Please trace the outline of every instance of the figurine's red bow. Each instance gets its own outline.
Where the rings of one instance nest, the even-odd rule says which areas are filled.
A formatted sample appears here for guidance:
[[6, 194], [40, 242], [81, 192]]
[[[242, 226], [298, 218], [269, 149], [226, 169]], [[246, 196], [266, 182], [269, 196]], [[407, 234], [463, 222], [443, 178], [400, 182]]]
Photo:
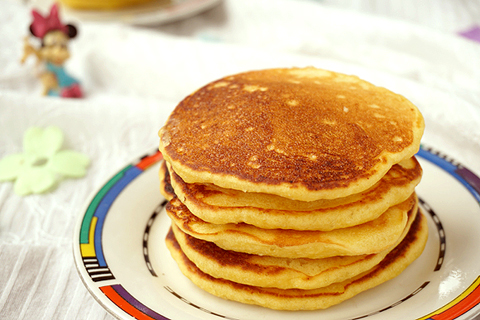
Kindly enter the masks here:
[[66, 25], [63, 25], [60, 21], [58, 13], [58, 4], [54, 3], [52, 6], [49, 15], [45, 16], [45, 17], [41, 15], [38, 11], [32, 9], [33, 21], [31, 27], [32, 33], [37, 37], [42, 38], [49, 32], [55, 30], [59, 30], [65, 33], [68, 33], [68, 29]]

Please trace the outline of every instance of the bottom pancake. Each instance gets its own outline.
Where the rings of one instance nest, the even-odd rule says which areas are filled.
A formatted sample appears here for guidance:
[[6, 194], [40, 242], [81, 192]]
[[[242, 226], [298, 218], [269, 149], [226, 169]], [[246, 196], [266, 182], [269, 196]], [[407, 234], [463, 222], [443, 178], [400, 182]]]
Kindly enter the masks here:
[[268, 288], [241, 284], [227, 280], [213, 277], [201, 271], [182, 251], [171, 229], [167, 236], [166, 243], [168, 248], [183, 274], [199, 287], [216, 296], [226, 299], [265, 307], [278, 310], [309, 310], [324, 309], [346, 300], [364, 291], [379, 285], [397, 276], [421, 254], [425, 246], [428, 235], [428, 228], [426, 218], [419, 212], [408, 233], [400, 244], [393, 249], [380, 263], [368, 271], [349, 279], [322, 288], [309, 290]]

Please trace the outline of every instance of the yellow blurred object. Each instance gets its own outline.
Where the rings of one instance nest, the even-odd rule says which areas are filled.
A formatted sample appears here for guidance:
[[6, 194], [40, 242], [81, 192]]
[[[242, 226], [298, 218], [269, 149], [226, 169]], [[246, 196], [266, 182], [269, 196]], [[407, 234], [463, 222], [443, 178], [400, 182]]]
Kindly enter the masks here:
[[59, 0], [60, 3], [66, 6], [74, 9], [89, 10], [113, 10], [128, 7], [144, 4], [154, 0]]

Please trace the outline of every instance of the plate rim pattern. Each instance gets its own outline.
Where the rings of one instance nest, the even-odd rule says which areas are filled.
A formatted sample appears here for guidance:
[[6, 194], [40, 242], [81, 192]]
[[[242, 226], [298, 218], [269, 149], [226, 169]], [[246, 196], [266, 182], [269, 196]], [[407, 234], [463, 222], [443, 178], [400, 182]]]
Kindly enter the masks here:
[[[95, 194], [88, 204], [87, 209], [82, 214], [80, 222], [77, 227], [74, 242], [74, 253], [76, 265], [83, 283], [100, 304], [113, 315], [121, 320], [120, 314], [101, 301], [89, 287], [90, 285], [95, 287], [124, 314], [139, 319], [171, 320], [149, 308], [129, 293], [115, 277], [110, 270], [103, 254], [102, 237], [103, 223], [114, 200], [128, 184], [155, 164], [164, 159], [156, 147], [153, 152], [145, 154], [129, 164], [119, 171], [104, 184]], [[471, 194], [480, 207], [480, 178], [462, 164], [430, 147], [422, 144], [417, 155], [442, 169], [459, 181]], [[476, 308], [480, 303], [480, 272], [476, 279], [459, 295], [443, 306], [417, 319], [417, 320], [425, 320], [454, 319], [464, 315]], [[146, 236], [155, 216], [163, 206], [160, 204], [150, 218], [145, 230]], [[155, 277], [155, 272], [150, 265], [149, 272]], [[148, 268], [148, 254], [144, 254], [146, 264]], [[397, 305], [406, 299], [402, 299], [399, 303], [392, 305], [388, 309]], [[148, 239], [144, 238], [144, 248]], [[420, 286], [417, 291], [422, 290], [424, 286]], [[373, 314], [369, 314], [359, 318], [364, 318]]]

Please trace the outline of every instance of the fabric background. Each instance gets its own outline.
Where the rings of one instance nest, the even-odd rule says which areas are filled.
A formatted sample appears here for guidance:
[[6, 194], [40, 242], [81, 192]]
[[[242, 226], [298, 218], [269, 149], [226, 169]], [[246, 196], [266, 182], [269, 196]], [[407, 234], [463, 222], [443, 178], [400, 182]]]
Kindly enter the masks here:
[[76, 180], [65, 180], [51, 193], [21, 197], [15, 194], [11, 183], [0, 183], [0, 319], [114, 319], [91, 296], [77, 275], [72, 256], [72, 234], [81, 208], [86, 198], [118, 169], [134, 158], [158, 145], [157, 133], [170, 112], [181, 99], [205, 83], [232, 73], [261, 68], [292, 66], [314, 66], [352, 74], [405, 95], [420, 108], [426, 120], [425, 143], [449, 155], [480, 176], [480, 44], [457, 34], [479, 24], [479, 8], [466, 1], [427, 1], [418, 6], [416, 1], [357, 1], [227, 0], [213, 9], [189, 19], [160, 26], [138, 27], [116, 23], [76, 22], [80, 34], [71, 43], [72, 58], [66, 64], [68, 71], [82, 82], [86, 95], [85, 99], [73, 100], [41, 97], [33, 58], [21, 66], [22, 44], [30, 21], [30, 2], [4, 1], [0, 3], [0, 156], [21, 152], [23, 134], [28, 127], [57, 125], [65, 132], [65, 147], [87, 154], [92, 161], [86, 177]]

